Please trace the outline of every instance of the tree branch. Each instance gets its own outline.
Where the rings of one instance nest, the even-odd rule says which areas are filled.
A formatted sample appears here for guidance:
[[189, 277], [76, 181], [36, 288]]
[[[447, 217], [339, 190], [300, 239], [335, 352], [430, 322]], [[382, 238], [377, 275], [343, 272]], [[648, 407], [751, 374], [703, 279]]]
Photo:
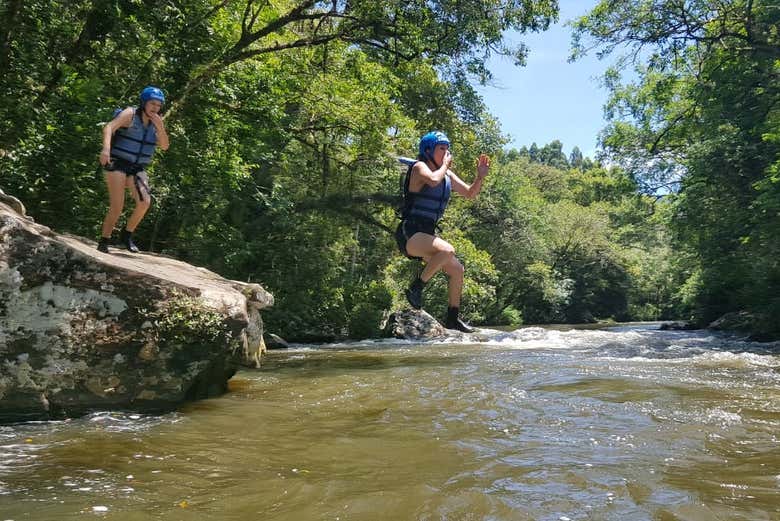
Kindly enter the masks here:
[[657, 153], [658, 147], [661, 141], [677, 124], [694, 111], [697, 106], [695, 102], [692, 106], [682, 112], [676, 117], [657, 135], [652, 144], [648, 152], [653, 155]]
[[246, 60], [259, 55], [281, 51], [295, 48], [317, 46], [341, 38], [342, 35], [337, 33], [319, 37], [304, 38], [288, 43], [280, 43], [276, 42], [272, 45], [268, 47], [264, 47], [245, 51], [237, 54], [229, 59], [222, 62], [221, 65], [228, 66], [237, 62]]
[[368, 195], [350, 196], [341, 194], [329, 196], [314, 200], [305, 201], [295, 207], [297, 211], [307, 212], [308, 211], [323, 211], [346, 215], [360, 220], [391, 234], [395, 232], [394, 228], [389, 227], [361, 209], [369, 205], [396, 205], [399, 201], [398, 197], [394, 197], [384, 193], [377, 193]]

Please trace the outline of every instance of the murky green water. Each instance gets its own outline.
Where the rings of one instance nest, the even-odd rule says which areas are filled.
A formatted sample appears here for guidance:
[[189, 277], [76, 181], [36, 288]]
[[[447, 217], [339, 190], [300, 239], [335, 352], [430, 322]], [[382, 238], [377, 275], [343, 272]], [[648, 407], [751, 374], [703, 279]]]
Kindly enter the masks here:
[[703, 332], [664, 332], [632, 327], [605, 331], [548, 331], [535, 328], [480, 336], [477, 343], [453, 345], [363, 344], [301, 348], [268, 354], [263, 370], [239, 372], [228, 395], [189, 406], [174, 414], [152, 417], [108, 412], [66, 422], [28, 424], [0, 427], [0, 520], [114, 519], [119, 520], [631, 520], [780, 520], [780, 357], [765, 345], [745, 343]]

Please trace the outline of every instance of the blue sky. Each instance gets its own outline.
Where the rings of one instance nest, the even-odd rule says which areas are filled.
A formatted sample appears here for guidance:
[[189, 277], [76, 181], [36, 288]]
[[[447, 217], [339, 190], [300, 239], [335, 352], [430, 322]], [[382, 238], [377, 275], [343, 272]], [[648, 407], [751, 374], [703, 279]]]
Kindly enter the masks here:
[[523, 35], [512, 33], [507, 35], [508, 41], [515, 43], [522, 41], [531, 48], [525, 68], [514, 66], [510, 58], [494, 57], [488, 64], [495, 77], [490, 86], [476, 86], [490, 112], [499, 119], [503, 132], [513, 138], [509, 145], [516, 148], [536, 142], [540, 146], [557, 139], [563, 143], [563, 149], [567, 156], [576, 144], [586, 156], [594, 157], [598, 133], [605, 125], [603, 106], [607, 99], [607, 92], [600, 84], [599, 79], [613, 60], [608, 57], [600, 61], [594, 56], [588, 56], [573, 63], [567, 63], [571, 39], [571, 28], [564, 25], [568, 21], [586, 13], [596, 4], [597, 0], [560, 0], [560, 13], [559, 22], [543, 33]]

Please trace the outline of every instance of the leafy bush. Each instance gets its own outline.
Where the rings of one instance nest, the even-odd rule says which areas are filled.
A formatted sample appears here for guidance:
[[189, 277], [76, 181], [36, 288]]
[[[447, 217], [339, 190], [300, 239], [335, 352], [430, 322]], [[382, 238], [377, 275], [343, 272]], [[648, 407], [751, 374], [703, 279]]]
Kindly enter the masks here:
[[381, 331], [382, 323], [392, 305], [393, 298], [390, 290], [380, 282], [374, 281], [367, 287], [352, 294], [352, 307], [349, 313], [348, 324], [348, 334], [350, 338], [358, 339], [378, 337]]

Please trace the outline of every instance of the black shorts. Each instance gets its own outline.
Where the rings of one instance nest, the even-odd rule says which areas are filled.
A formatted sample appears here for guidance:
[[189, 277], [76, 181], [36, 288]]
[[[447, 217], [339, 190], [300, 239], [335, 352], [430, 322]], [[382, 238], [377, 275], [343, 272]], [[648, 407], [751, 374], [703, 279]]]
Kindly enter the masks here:
[[135, 164], [119, 158], [112, 158], [110, 162], [103, 168], [108, 172], [118, 171], [123, 172], [127, 177], [134, 176], [134, 184], [140, 200], [144, 201], [144, 192], [151, 195], [151, 189], [149, 185], [148, 175], [144, 169], [144, 165]]
[[129, 161], [119, 158], [112, 157], [109, 163], [105, 167], [105, 171], [120, 171], [124, 172], [128, 176], [137, 174], [138, 173], [144, 171], [144, 165], [129, 162]]
[[430, 235], [435, 236], [436, 222], [428, 219], [414, 218], [405, 218], [398, 226], [395, 233], [396, 242], [402, 254], [412, 259], [420, 259], [420, 257], [411, 256], [406, 250], [406, 245], [409, 239], [416, 233], [421, 232]]

